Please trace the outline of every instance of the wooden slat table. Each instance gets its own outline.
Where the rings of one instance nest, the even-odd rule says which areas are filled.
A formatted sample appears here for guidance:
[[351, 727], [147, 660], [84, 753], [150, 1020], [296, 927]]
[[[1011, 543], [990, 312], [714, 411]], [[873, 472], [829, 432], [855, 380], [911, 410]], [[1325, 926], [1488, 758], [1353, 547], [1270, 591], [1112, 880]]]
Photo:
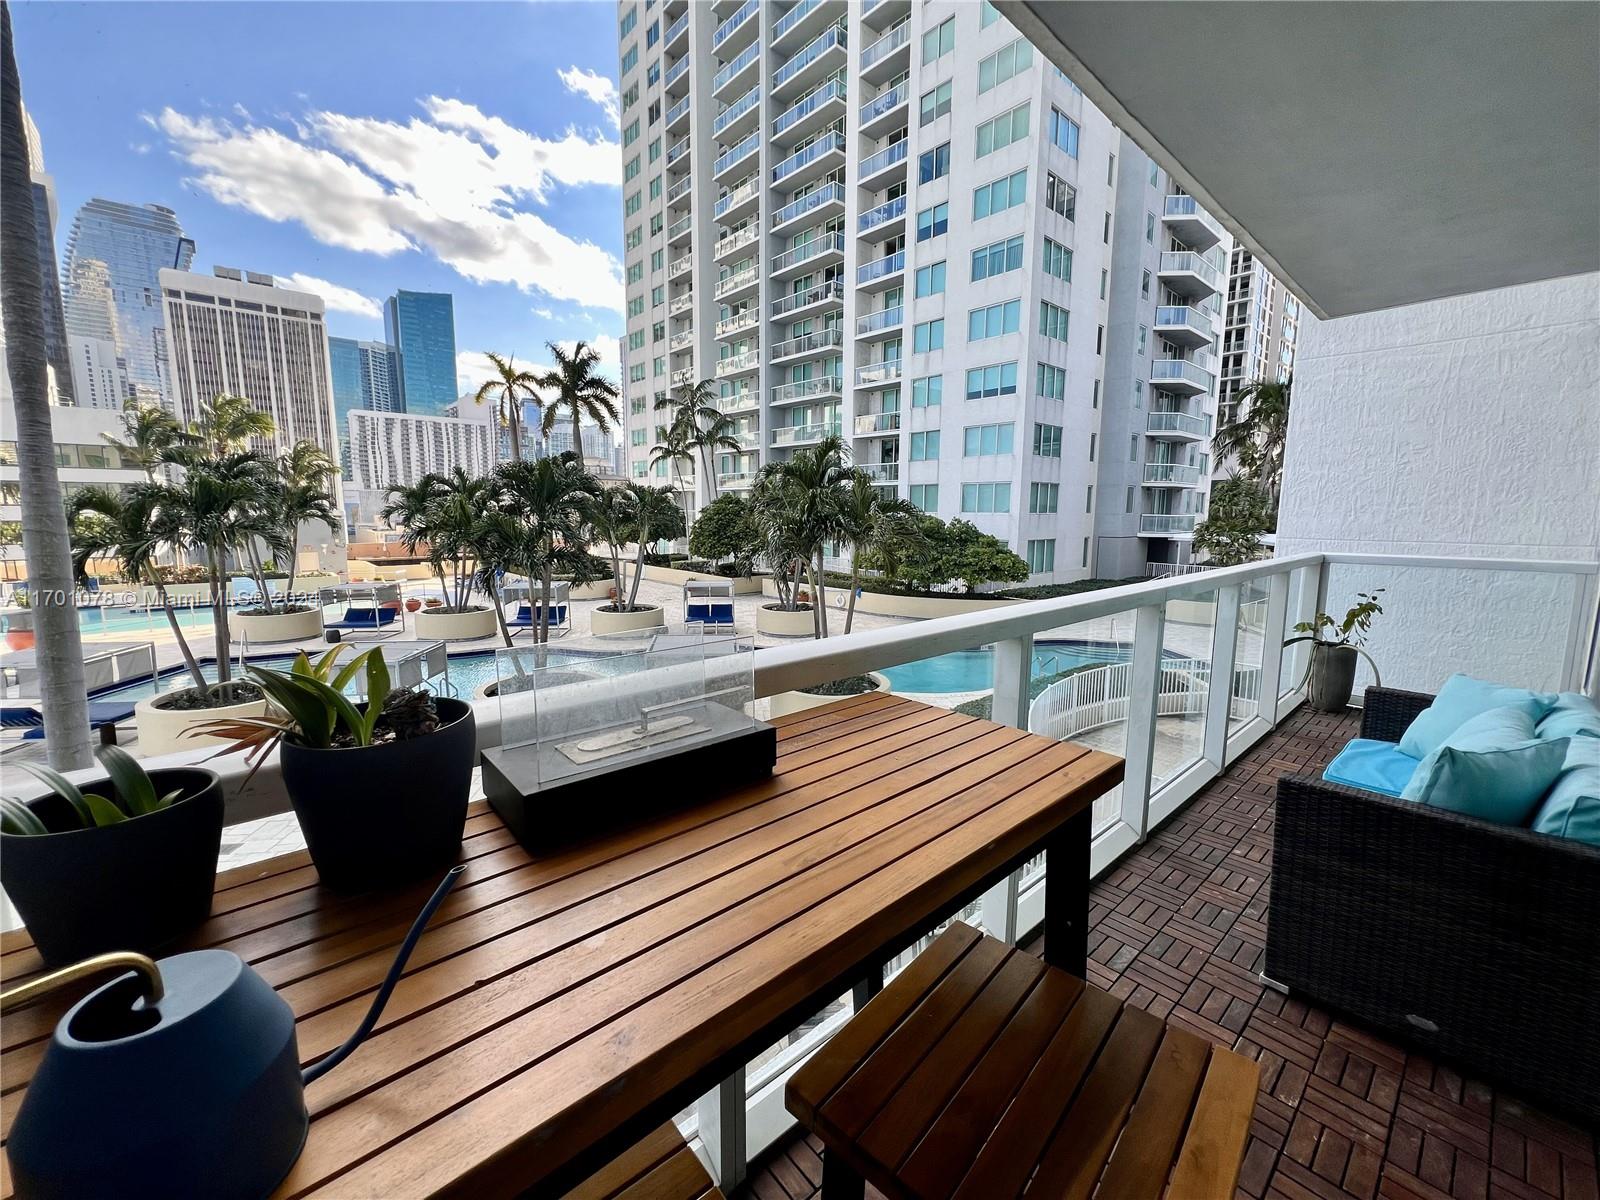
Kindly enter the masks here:
[[[305, 1150], [279, 1193], [282, 1197], [561, 1194], [617, 1155], [1043, 847], [1052, 855], [1046, 909], [1055, 956], [1083, 970], [1090, 804], [1122, 778], [1121, 759], [896, 697], [861, 696], [779, 720], [779, 766], [770, 780], [553, 856], [530, 858], [486, 805], [471, 809], [462, 855], [469, 868], [427, 930], [372, 1039], [307, 1091], [313, 1122]], [[211, 917], [189, 945], [226, 947], [245, 957], [294, 1008], [301, 1058], [309, 1063], [338, 1045], [357, 1023], [433, 879], [397, 894], [344, 898], [322, 890], [304, 852], [223, 874]], [[44, 1003], [7, 1015], [0, 1038], [0, 1131], [8, 1128], [62, 1006]], [[0, 979], [18, 981], [42, 965], [23, 936], [0, 940]], [[661, 786], [694, 788], [663, 766]]]

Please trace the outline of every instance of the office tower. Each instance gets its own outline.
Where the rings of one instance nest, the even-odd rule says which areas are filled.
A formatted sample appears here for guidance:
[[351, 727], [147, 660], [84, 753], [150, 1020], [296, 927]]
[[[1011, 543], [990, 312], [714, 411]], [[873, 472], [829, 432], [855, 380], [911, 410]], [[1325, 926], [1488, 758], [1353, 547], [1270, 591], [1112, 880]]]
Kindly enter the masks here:
[[[737, 418], [741, 450], [716, 455], [717, 490], [748, 488], [757, 469], [838, 431], [879, 485], [942, 517], [967, 519], [1027, 557], [1036, 583], [1090, 574], [1096, 469], [1118, 133], [989, 3], [812, 0], [648, 6], [627, 0], [619, 5], [624, 176], [626, 457], [629, 477], [669, 484], [672, 472], [648, 463], [661, 421], [654, 402], [685, 382], [714, 377], [724, 412]], [[710, 499], [711, 481], [700, 479], [690, 506]]]
[[426, 415], [438, 415], [457, 398], [456, 347], [451, 294], [416, 292], [399, 290], [385, 302], [385, 340], [397, 353], [400, 403], [395, 411]]
[[351, 479], [347, 415], [356, 410], [392, 412], [399, 408], [397, 357], [392, 347], [385, 343], [329, 336], [328, 340], [335, 413], [335, 424], [340, 447], [341, 472], [347, 481]]
[[1221, 378], [1219, 386], [1219, 423], [1231, 419], [1239, 390], [1253, 381], [1284, 381], [1292, 373], [1300, 319], [1300, 304], [1244, 246], [1235, 246], [1231, 254], [1224, 322]]
[[113, 341], [76, 335], [68, 337], [71, 373], [76, 407], [121, 411], [128, 397], [126, 368]]
[[[45, 170], [39, 131], [24, 106], [23, 117], [33, 195], [36, 254], [41, 280], [41, 302], [49, 395], [48, 403], [69, 406], [75, 404], [75, 391], [66, 336], [59, 276], [56, 260], [54, 234], [58, 213], [53, 179]], [[10, 378], [5, 365], [5, 342], [3, 326], [0, 322], [0, 399], [11, 398]]]
[[[583, 459], [591, 468], [611, 471], [614, 465], [614, 442], [612, 433], [603, 432], [596, 426], [584, 424], [581, 429]], [[566, 422], [559, 422], [548, 434], [543, 436], [540, 455], [554, 457], [573, 451], [571, 426]]]
[[217, 266], [213, 276], [169, 269], [160, 271], [165, 323], [171, 334], [169, 378], [173, 381], [174, 413], [183, 423], [197, 420], [200, 404], [224, 393], [247, 397], [258, 410], [271, 414], [277, 426], [274, 439], [258, 439], [255, 449], [276, 454], [302, 440], [313, 442], [337, 461], [339, 451], [334, 429], [331, 371], [323, 319], [325, 306], [322, 297], [277, 286], [271, 276]]
[[[166, 371], [170, 362], [159, 272], [167, 268], [186, 273], [194, 256], [194, 242], [185, 236], [173, 210], [154, 204], [137, 206], [96, 197], [80, 207], [67, 242], [62, 280], [67, 334], [105, 338], [104, 301], [108, 296], [114, 320], [110, 335], [126, 365], [129, 388], [136, 399], [174, 409], [175, 388]], [[92, 288], [90, 295], [80, 297], [79, 287]]]
[[495, 466], [495, 447], [489, 422], [451, 417], [362, 410], [353, 410], [346, 416], [352, 463], [352, 486], [362, 495], [415, 484], [427, 473], [446, 473], [458, 467], [475, 477], [486, 475]]

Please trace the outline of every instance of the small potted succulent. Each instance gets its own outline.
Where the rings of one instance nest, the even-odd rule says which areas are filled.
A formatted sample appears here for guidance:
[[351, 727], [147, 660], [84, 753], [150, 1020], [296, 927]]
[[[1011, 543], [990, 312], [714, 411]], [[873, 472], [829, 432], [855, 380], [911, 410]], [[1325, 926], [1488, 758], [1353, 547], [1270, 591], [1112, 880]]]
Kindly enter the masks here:
[[48, 767], [31, 763], [15, 764], [51, 789], [45, 796], [23, 800], [0, 796], [0, 877], [45, 962], [56, 965], [112, 950], [156, 951], [204, 921], [210, 911], [224, 817], [224, 795], [215, 772], [193, 766], [148, 772], [126, 750], [104, 745], [95, 752], [108, 777], [78, 786]]
[[[420, 689], [392, 689], [381, 649], [366, 650], [334, 673], [343, 644], [334, 646], [313, 665], [302, 652], [287, 672], [251, 666], [246, 671], [271, 700], [266, 718], [217, 719], [195, 732], [233, 739], [223, 753], [248, 749], [254, 767], [273, 746], [279, 746], [283, 781], [321, 881], [337, 890], [358, 891], [407, 883], [455, 860], [460, 845], [476, 755], [475, 721], [470, 704]], [[363, 672], [367, 702], [353, 701], [344, 691]]]
[[1384, 612], [1377, 598], [1385, 589], [1380, 588], [1370, 592], [1357, 592], [1357, 601], [1340, 621], [1320, 611], [1312, 621], [1298, 623], [1292, 627], [1299, 636], [1285, 640], [1285, 646], [1308, 641], [1312, 644], [1306, 672], [1296, 689], [1307, 688], [1307, 702], [1318, 711], [1339, 712], [1348, 706], [1353, 689], [1358, 656], [1366, 658], [1373, 670], [1375, 681], [1381, 686], [1377, 665], [1362, 646], [1373, 619]]

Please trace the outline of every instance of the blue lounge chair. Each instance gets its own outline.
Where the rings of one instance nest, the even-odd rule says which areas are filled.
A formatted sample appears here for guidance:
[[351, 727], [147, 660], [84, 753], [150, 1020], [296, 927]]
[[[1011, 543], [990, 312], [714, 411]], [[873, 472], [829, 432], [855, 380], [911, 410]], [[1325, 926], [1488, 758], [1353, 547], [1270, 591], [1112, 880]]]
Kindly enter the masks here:
[[[133, 719], [135, 708], [131, 701], [88, 701], [90, 729], [100, 731], [102, 744], [117, 744], [117, 724]], [[44, 738], [44, 722], [42, 712], [39, 708], [29, 705], [0, 705], [0, 728], [24, 730], [23, 740], [37, 740]]]
[[[345, 607], [343, 617], [336, 622], [324, 622], [324, 630], [366, 634], [379, 637], [395, 636], [405, 630], [399, 587], [391, 585], [379, 585], [366, 594], [366, 589], [344, 596]], [[320, 597], [324, 606], [340, 599], [340, 589], [323, 589]]]
[[734, 605], [730, 602], [691, 602], [686, 607], [686, 621], [690, 623], [698, 622], [714, 625], [734, 625]]
[[[552, 584], [548, 623], [549, 631], [559, 633], [569, 630], [569, 601], [570, 585], [564, 581], [557, 581]], [[539, 622], [541, 603], [536, 597], [531, 597], [529, 602], [519, 603], [515, 617], [506, 621], [506, 629], [518, 631], [536, 629]]]

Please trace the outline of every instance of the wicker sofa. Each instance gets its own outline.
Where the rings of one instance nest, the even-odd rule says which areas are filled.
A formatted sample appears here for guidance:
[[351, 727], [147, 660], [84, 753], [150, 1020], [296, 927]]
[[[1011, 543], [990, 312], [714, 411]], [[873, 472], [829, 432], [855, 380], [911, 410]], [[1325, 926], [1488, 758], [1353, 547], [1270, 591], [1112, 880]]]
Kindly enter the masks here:
[[[1600, 847], [1478, 820], [1307, 776], [1282, 778], [1278, 785], [1265, 975], [1269, 980], [1384, 1031], [1518, 1094], [1589, 1123], [1600, 1122]], [[1433, 696], [1371, 687], [1366, 692], [1361, 737], [1395, 742]]]

